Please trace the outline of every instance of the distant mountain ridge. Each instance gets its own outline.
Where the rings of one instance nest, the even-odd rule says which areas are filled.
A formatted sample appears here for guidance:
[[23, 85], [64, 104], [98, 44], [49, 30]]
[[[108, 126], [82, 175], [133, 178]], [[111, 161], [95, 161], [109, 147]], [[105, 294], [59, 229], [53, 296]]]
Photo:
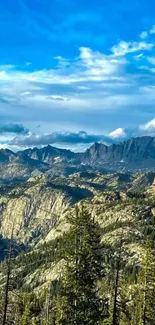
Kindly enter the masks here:
[[24, 150], [24, 153], [28, 155], [31, 159], [39, 160], [43, 162], [49, 163], [53, 162], [54, 159], [58, 157], [60, 157], [64, 159], [71, 159], [75, 157], [76, 155], [75, 153], [69, 150], [64, 149], [56, 148], [50, 145], [47, 146], [40, 149], [36, 147], [31, 149], [32, 148]]
[[133, 138], [127, 141], [118, 144], [114, 144], [107, 146], [103, 144], [95, 143], [88, 149], [87, 149], [82, 158], [83, 162], [91, 164], [96, 164], [105, 165], [119, 168], [122, 164], [123, 168], [125, 166], [130, 169], [131, 168], [137, 169], [143, 165], [147, 167], [147, 163], [153, 167], [155, 167], [155, 138], [147, 136], [143, 137]]
[[[97, 170], [104, 169], [116, 171], [121, 170], [137, 171], [146, 170], [155, 170], [155, 138], [149, 136], [134, 138], [118, 144], [113, 144], [109, 146], [101, 143], [95, 143], [83, 153], [75, 153], [69, 150], [57, 148], [50, 145], [42, 148], [31, 148], [15, 153], [7, 149], [0, 149], [0, 179], [4, 173], [4, 178], [9, 176], [11, 178], [16, 176], [18, 177], [22, 177], [31, 175], [31, 172], [36, 169], [45, 172], [56, 174], [58, 173], [63, 174], [69, 174], [76, 171], [96, 169]], [[18, 171], [20, 168], [20, 175], [18, 175]]]

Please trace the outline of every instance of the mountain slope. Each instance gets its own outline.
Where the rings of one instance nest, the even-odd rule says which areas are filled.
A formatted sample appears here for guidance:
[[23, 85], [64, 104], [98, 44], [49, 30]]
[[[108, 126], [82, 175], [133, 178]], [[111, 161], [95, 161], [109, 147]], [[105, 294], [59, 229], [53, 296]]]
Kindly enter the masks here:
[[24, 244], [25, 246], [33, 244], [38, 241], [45, 235], [55, 226], [59, 219], [65, 212], [68, 207], [74, 203], [82, 199], [93, 196], [93, 192], [88, 189], [69, 184], [63, 180], [56, 183], [49, 177], [45, 175], [41, 175], [30, 179], [27, 182], [19, 184], [14, 184], [0, 187], [0, 233], [3, 237], [8, 238], [11, 236], [12, 228], [14, 233], [14, 239], [18, 242]]
[[[132, 175], [133, 179], [128, 178], [123, 178], [122, 182], [127, 181], [130, 191], [119, 191], [119, 187], [115, 190], [109, 189], [101, 190], [98, 188], [94, 193], [87, 189], [90, 185], [90, 180], [84, 187], [84, 177], [79, 186], [79, 191], [77, 191], [76, 182], [78, 183], [79, 178], [75, 176], [67, 179], [59, 179], [53, 183], [45, 176], [40, 178], [32, 179], [26, 185], [18, 186], [13, 189], [7, 189], [4, 196], [4, 192], [1, 197], [1, 233], [5, 238], [11, 235], [11, 222], [15, 224], [14, 237], [18, 243], [23, 243], [29, 246], [30, 250], [24, 254], [18, 256], [14, 266], [14, 273], [17, 279], [21, 281], [21, 286], [29, 286], [32, 290], [41, 291], [43, 285], [55, 280], [60, 276], [63, 263], [63, 257], [60, 245], [64, 246], [63, 238], [63, 234], [69, 230], [69, 225], [66, 221], [66, 215], [75, 213], [75, 203], [86, 208], [100, 224], [102, 233], [102, 243], [112, 251], [122, 235], [126, 243], [126, 253], [125, 257], [131, 266], [139, 263], [143, 253], [141, 244], [145, 235], [150, 235], [155, 240], [155, 182], [151, 179], [151, 186], [147, 186], [147, 189], [143, 188], [141, 193], [132, 192], [132, 181], [137, 179], [137, 190], [139, 187], [138, 179], [140, 175]], [[146, 175], [145, 186], [148, 179], [148, 185], [151, 178]], [[120, 183], [120, 174], [114, 176], [115, 180], [119, 178]], [[99, 183], [99, 178], [95, 177], [94, 180]], [[109, 174], [109, 180], [113, 176]], [[143, 182], [145, 177], [144, 173]]]
[[65, 216], [69, 209], [74, 208], [75, 203], [86, 203], [89, 207], [90, 211], [94, 211], [96, 208], [100, 210], [102, 204], [103, 208], [106, 203], [111, 203], [124, 200], [142, 197], [141, 191], [147, 188], [151, 185], [153, 189], [155, 173], [150, 172], [143, 174], [115, 173], [116, 174], [88, 173], [87, 175], [83, 173], [78, 173], [65, 177], [52, 177], [45, 174], [35, 175], [25, 182], [9, 184], [0, 186], [0, 234], [5, 238], [10, 238], [12, 229], [14, 227], [14, 237], [17, 242], [29, 246], [33, 246], [46, 238], [47, 241], [59, 236], [59, 232], [66, 229], [64, 222]]

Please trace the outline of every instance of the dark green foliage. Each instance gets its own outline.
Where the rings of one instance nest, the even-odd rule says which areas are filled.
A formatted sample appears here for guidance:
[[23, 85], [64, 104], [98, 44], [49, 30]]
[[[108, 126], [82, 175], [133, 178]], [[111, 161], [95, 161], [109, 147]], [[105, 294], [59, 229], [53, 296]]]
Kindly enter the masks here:
[[148, 238], [147, 239], [144, 245], [144, 255], [141, 264], [140, 272], [139, 272], [137, 284], [137, 290], [135, 298], [135, 312], [134, 314], [137, 318], [133, 321], [137, 321], [135, 325], [154, 325], [155, 323], [155, 254], [152, 241]]
[[101, 324], [102, 319], [103, 319], [104, 303], [99, 296], [97, 286], [98, 281], [103, 277], [103, 254], [100, 233], [100, 229], [98, 225], [85, 210], [79, 211], [77, 209], [76, 215], [68, 219], [71, 225], [70, 231], [66, 238], [68, 244], [66, 248], [64, 256], [66, 261], [64, 274], [61, 280], [61, 287], [58, 298], [57, 309], [57, 324], [70, 325], [74, 324], [93, 325]]

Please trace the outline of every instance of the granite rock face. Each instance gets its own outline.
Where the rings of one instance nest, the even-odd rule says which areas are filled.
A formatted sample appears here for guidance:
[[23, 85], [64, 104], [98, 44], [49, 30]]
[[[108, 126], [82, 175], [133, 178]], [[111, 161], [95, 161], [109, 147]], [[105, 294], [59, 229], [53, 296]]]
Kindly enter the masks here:
[[72, 205], [81, 199], [93, 196], [93, 192], [86, 188], [75, 186], [77, 185], [70, 182], [67, 186], [67, 182], [63, 179], [62, 181], [55, 183], [53, 179], [45, 175], [39, 175], [31, 178], [26, 182], [19, 184], [6, 185], [1, 187], [0, 196], [0, 217], [1, 229], [0, 231], [3, 237], [10, 238], [13, 228], [13, 235], [15, 240], [26, 245], [32, 245], [41, 239], [57, 225], [59, 219], [61, 219], [67, 209]]
[[92, 147], [85, 152], [82, 158], [83, 162], [91, 164], [98, 164], [107, 168], [109, 167], [114, 169], [118, 168], [125, 167], [126, 169], [137, 170], [141, 168], [155, 168], [155, 138], [151, 137], [142, 137], [138, 138], [134, 138], [122, 143], [118, 144], [114, 144], [110, 146], [106, 146], [102, 144], [95, 143]]

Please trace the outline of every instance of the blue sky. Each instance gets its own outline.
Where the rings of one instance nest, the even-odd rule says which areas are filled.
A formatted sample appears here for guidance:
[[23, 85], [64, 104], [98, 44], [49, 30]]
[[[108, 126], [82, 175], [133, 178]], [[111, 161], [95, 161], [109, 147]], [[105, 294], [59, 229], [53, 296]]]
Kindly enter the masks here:
[[15, 0], [1, 0], [0, 5], [0, 115], [0, 139], [1, 147], [9, 146], [13, 149], [27, 146], [52, 144], [79, 150], [88, 146], [94, 141], [101, 141], [109, 143], [127, 139], [132, 136], [155, 135], [155, 4], [153, 0], [110, 0], [97, 0], [93, 1], [83, 0]]

